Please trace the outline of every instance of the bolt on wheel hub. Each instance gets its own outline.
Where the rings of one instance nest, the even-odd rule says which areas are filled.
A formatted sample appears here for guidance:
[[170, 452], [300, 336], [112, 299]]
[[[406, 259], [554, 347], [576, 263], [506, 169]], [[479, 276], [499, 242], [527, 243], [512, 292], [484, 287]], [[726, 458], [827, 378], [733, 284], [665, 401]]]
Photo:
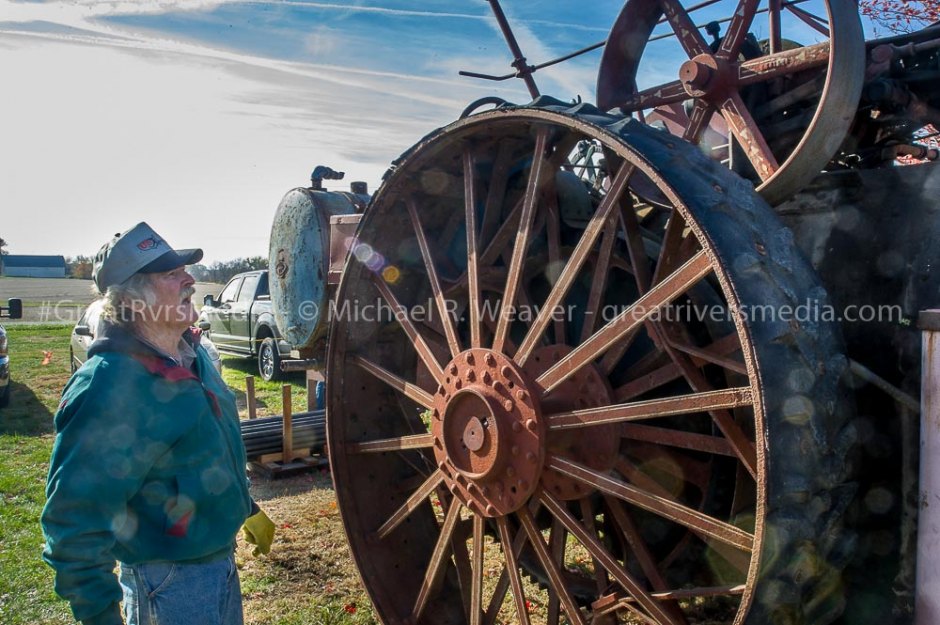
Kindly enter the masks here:
[[546, 428], [536, 393], [530, 391], [534, 385], [526, 374], [504, 355], [489, 350], [476, 348], [461, 353], [444, 368], [445, 378], [434, 397], [431, 428], [437, 465], [444, 474], [444, 482], [448, 489], [469, 508], [479, 514], [490, 517], [502, 516], [516, 510], [527, 501], [538, 485], [544, 459]]

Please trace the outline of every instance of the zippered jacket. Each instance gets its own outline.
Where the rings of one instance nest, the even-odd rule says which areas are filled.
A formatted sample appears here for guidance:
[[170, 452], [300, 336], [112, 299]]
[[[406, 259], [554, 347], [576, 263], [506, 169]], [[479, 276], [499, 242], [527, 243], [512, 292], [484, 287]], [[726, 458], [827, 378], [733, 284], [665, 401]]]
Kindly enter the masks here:
[[228, 556], [234, 547], [236, 534], [252, 508], [246, 473], [246, 457], [240, 433], [234, 394], [228, 389], [191, 331], [183, 336], [197, 351], [193, 370], [179, 366], [120, 327], [108, 324], [89, 350], [89, 358], [67, 383], [55, 419], [56, 436], [51, 458], [42, 523], [46, 544], [43, 557], [56, 571], [55, 592], [68, 600], [75, 618], [86, 624], [121, 624], [119, 605], [122, 593], [114, 571], [116, 561], [131, 564], [146, 562], [205, 562]]

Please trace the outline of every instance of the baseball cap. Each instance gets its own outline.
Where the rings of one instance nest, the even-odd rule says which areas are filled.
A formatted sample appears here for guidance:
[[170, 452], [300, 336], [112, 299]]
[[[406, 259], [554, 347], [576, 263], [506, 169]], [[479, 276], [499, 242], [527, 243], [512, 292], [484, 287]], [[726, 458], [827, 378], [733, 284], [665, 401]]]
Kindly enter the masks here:
[[200, 249], [191, 249], [173, 250], [146, 222], [141, 222], [132, 228], [117, 235], [100, 249], [95, 258], [92, 277], [99, 291], [103, 293], [108, 287], [121, 284], [137, 273], [156, 273], [169, 271], [178, 267], [195, 263], [202, 259], [204, 252]]

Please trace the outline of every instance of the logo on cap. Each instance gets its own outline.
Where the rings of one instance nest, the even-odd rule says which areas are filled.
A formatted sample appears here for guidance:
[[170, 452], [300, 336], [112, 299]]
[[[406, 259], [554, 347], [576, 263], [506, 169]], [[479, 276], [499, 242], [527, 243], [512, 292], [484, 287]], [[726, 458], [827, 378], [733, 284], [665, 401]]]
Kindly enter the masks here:
[[143, 240], [137, 244], [137, 248], [142, 251], [147, 251], [159, 247], [163, 242], [162, 240], [154, 236], [152, 236]]

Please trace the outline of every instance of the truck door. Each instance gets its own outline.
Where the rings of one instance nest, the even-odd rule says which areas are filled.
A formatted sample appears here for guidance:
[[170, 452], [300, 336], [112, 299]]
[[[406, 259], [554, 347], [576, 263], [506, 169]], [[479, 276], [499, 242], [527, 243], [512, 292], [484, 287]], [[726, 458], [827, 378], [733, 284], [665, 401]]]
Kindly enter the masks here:
[[231, 306], [237, 299], [238, 292], [243, 280], [243, 276], [235, 276], [224, 288], [218, 298], [217, 307], [209, 315], [211, 339], [219, 349], [229, 350], [238, 348], [234, 343], [234, 339], [231, 327]]
[[251, 323], [250, 319], [252, 304], [255, 301], [259, 278], [259, 274], [250, 274], [245, 276], [236, 301], [232, 302], [230, 309], [230, 328], [236, 348], [240, 351], [251, 352], [255, 350], [257, 346], [252, 346]]

